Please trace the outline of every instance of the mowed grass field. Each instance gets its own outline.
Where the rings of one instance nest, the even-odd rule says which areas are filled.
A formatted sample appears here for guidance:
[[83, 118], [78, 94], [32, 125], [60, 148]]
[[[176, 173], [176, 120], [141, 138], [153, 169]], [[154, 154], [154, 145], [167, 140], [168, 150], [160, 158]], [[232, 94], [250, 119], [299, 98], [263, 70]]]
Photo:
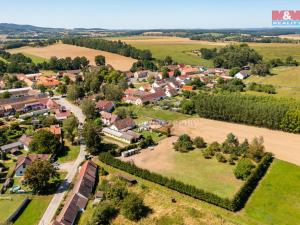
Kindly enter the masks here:
[[136, 60], [131, 58], [108, 52], [91, 49], [77, 46], [58, 43], [56, 44], [44, 47], [24, 47], [10, 50], [9, 53], [15, 53], [20, 52], [28, 55], [32, 57], [35, 61], [41, 60], [41, 58], [49, 59], [54, 56], [58, 58], [64, 58], [69, 57], [74, 58], [78, 56], [80, 57], [85, 56], [90, 62], [90, 64], [95, 65], [95, 56], [99, 55], [103, 55], [106, 59], [106, 63], [112, 65], [115, 69], [124, 71], [128, 71]]
[[[121, 40], [141, 49], [148, 49], [152, 51], [154, 57], [158, 59], [162, 59], [169, 54], [173, 59], [179, 63], [182, 63], [195, 65], [212, 66], [212, 61], [202, 59], [195, 54], [191, 53], [191, 51], [203, 48], [219, 48], [224, 46], [230, 43], [219, 43], [203, 41], [198, 41], [190, 40], [187, 38], [165, 37], [154, 37], [135, 36], [131, 37], [127, 37], [113, 38], [115, 40], [121, 39]], [[268, 44], [262, 43], [250, 43], [248, 44], [256, 50], [263, 56], [265, 60], [276, 58], [284, 59], [289, 56], [292, 56], [300, 62], [300, 44], [290, 44], [272, 43]]]
[[262, 224], [270, 224], [275, 225], [279, 224], [284, 225], [295, 225], [300, 224], [300, 167], [280, 160], [275, 160], [271, 166], [264, 179], [260, 183], [258, 187], [250, 199], [243, 213], [257, 220], [262, 222]]
[[15, 211], [23, 201], [25, 198], [25, 196], [21, 195], [1, 195], [0, 198], [0, 223], [6, 221], [11, 214], [15, 212]]
[[[182, 225], [186, 224], [191, 225], [226, 225], [230, 224], [241, 225], [298, 225], [300, 220], [300, 208], [299, 204], [300, 200], [299, 184], [300, 167], [294, 165], [280, 160], [275, 159], [268, 171], [251, 196], [244, 209], [236, 213], [231, 212], [207, 203], [192, 198], [145, 180], [136, 177], [138, 184], [130, 189], [140, 194], [144, 197], [145, 204], [153, 210], [151, 214], [147, 217], [135, 223], [129, 221], [120, 215], [111, 222], [115, 225], [131, 225], [135, 224], [142, 225]], [[94, 210], [90, 201], [87, 209], [80, 218], [79, 225], [85, 225], [92, 215]], [[120, 171], [104, 164], [97, 162], [100, 166], [105, 168], [111, 174], [120, 173]], [[171, 198], [176, 199], [176, 203], [172, 203]]]
[[131, 111], [132, 110], [137, 117], [136, 122], [138, 123], [146, 121], [152, 119], [159, 119], [169, 121], [169, 122], [183, 120], [191, 117], [191, 116], [180, 113], [163, 110], [153, 107], [149, 107], [145, 106], [145, 107], [133, 105], [128, 107]]
[[[34, 225], [38, 224], [39, 220], [48, 206], [49, 202], [51, 201], [52, 195], [46, 196], [33, 196], [31, 195], [27, 197], [32, 199], [31, 201], [24, 211], [14, 224], [19, 225]], [[19, 206], [27, 196], [25, 195], [19, 194], [10, 195], [8, 194], [4, 194], [6, 195], [1, 195], [0, 206], [0, 223], [5, 221]], [[5, 200], [5, 198], [9, 198], [12, 200]]]

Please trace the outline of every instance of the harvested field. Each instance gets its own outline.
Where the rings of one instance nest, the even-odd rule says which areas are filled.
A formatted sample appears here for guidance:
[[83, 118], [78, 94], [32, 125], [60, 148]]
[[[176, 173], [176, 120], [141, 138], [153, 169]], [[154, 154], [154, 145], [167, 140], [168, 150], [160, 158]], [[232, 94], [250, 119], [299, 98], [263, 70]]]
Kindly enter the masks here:
[[136, 60], [131, 58], [112, 53], [108, 52], [91, 49], [82, 47], [64, 44], [59, 43], [59, 44], [52, 45], [45, 47], [24, 47], [10, 50], [11, 53], [15, 53], [19, 52], [26, 53], [31, 55], [49, 59], [54, 56], [61, 58], [69, 57], [74, 58], [78, 56], [85, 56], [89, 60], [91, 65], [95, 65], [95, 56], [99, 55], [103, 55], [106, 59], [106, 63], [112, 65], [115, 69], [123, 71], [128, 71]]
[[188, 134], [192, 137], [201, 136], [209, 143], [215, 141], [223, 142], [226, 137], [228, 133], [233, 133], [241, 140], [247, 137], [249, 141], [254, 137], [262, 136], [264, 138], [266, 150], [267, 151], [274, 153], [277, 158], [299, 165], [300, 165], [300, 150], [299, 146], [300, 140], [300, 135], [288, 133], [280, 131], [271, 130], [269, 129], [231, 123], [199, 118], [198, 118], [181, 121], [174, 125], [172, 132], [176, 135], [184, 134], [184, 133]]

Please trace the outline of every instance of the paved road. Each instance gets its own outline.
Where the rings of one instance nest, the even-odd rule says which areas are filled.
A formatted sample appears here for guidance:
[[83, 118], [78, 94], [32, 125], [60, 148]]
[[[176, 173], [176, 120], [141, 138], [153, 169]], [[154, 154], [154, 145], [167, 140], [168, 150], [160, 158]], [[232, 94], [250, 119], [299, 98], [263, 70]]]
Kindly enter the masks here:
[[[72, 166], [69, 170], [67, 175], [63, 183], [61, 184], [56, 193], [49, 204], [49, 205], [39, 223], [39, 225], [49, 225], [56, 212], [66, 193], [70, 184], [74, 178], [78, 169], [78, 168], [82, 161], [84, 161], [85, 157], [85, 151], [86, 147], [85, 145], [81, 145], [79, 154], [76, 160]], [[85, 119], [85, 117], [79, 107], [74, 105], [70, 103], [65, 99], [63, 98], [59, 98], [56, 102], [63, 106], [64, 106], [69, 110], [74, 113], [74, 114], [78, 119], [80, 123], [84, 123]]]

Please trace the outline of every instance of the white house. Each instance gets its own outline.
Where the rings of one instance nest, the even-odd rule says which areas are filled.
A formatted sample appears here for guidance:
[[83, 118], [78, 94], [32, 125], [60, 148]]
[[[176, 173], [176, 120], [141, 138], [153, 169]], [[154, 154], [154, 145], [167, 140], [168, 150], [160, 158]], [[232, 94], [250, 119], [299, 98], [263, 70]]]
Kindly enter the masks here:
[[38, 160], [49, 160], [51, 157], [51, 155], [47, 154], [31, 154], [33, 155], [22, 156], [18, 157], [18, 158], [15, 170], [15, 176], [23, 176], [27, 168], [33, 161]]
[[249, 77], [250, 76], [247, 71], [243, 70], [234, 75], [235, 78], [243, 80]]

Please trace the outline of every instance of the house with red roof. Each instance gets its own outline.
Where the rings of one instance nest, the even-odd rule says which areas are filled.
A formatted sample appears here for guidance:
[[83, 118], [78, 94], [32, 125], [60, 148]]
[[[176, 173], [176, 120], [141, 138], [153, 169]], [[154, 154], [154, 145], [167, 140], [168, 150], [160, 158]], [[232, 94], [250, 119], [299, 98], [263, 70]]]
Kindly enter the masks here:
[[103, 100], [98, 100], [100, 101], [96, 102], [96, 108], [99, 112], [103, 111], [108, 112], [112, 112], [115, 107], [115, 105], [113, 101]]
[[75, 183], [74, 187], [66, 201], [63, 208], [57, 218], [51, 223], [54, 225], [73, 225], [80, 214], [83, 212], [87, 205], [89, 199], [92, 193], [97, 180], [97, 174], [98, 166], [94, 162], [90, 161], [86, 161], [81, 167]]
[[120, 120], [115, 121], [111, 127], [109, 127], [113, 130], [118, 131], [127, 131], [131, 129], [135, 128], [136, 125], [133, 119], [128, 117], [129, 118], [125, 118]]
[[101, 118], [101, 119], [104, 125], [109, 126], [115, 122], [119, 119], [118, 116], [108, 112], [102, 111], [100, 112]]

